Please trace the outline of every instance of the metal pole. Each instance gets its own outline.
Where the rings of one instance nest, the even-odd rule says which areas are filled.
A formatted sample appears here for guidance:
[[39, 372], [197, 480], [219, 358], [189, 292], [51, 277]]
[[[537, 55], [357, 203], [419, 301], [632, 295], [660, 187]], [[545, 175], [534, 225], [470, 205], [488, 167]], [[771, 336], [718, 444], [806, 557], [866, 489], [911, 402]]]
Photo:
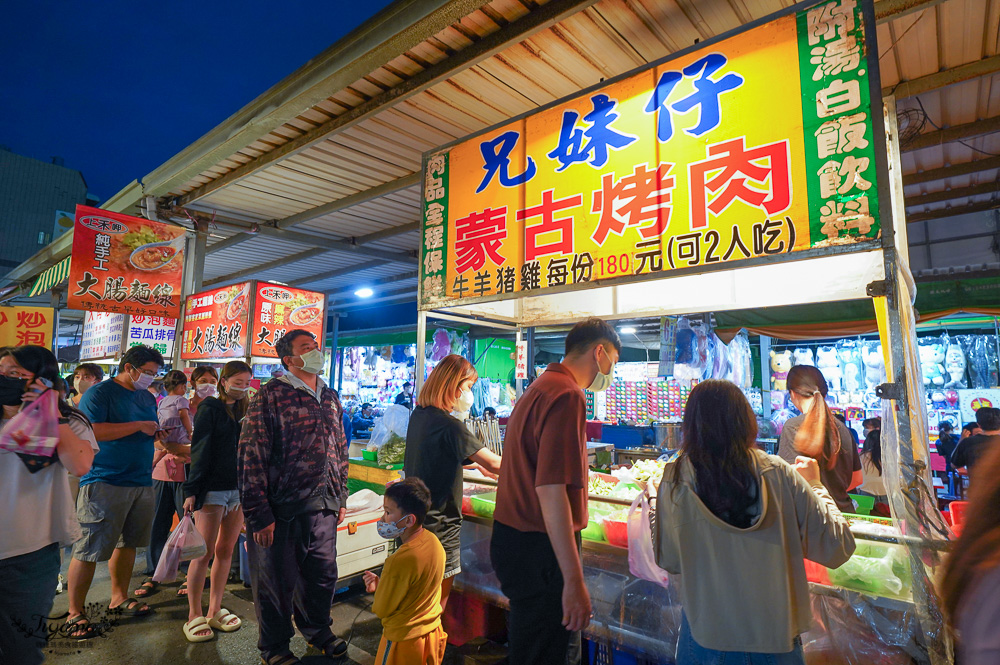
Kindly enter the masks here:
[[426, 368], [425, 352], [427, 324], [427, 314], [422, 310], [418, 310], [417, 317], [417, 329], [416, 334], [417, 354], [415, 362], [415, 370], [414, 393], [418, 398], [424, 382], [424, 376]]
[[338, 393], [342, 393], [343, 375], [344, 358], [344, 354], [342, 351], [339, 356], [337, 378], [337, 389]]
[[526, 340], [527, 350], [526, 359], [527, 357], [527, 373], [529, 383], [536, 378], [535, 373], [534, 356], [535, 358], [535, 328], [530, 326], [527, 330]]
[[192, 283], [192, 289], [191, 293], [196, 293], [202, 290], [203, 286], [204, 268], [207, 244], [208, 232], [208, 223], [204, 221], [198, 221], [196, 228], [196, 232], [192, 260], [193, 264]]
[[52, 350], [54, 355], [58, 358], [58, 343], [60, 323], [60, 310], [61, 292], [57, 289], [53, 288], [51, 292], [51, 305], [54, 311], [53, 324]]
[[331, 352], [331, 358], [329, 370], [330, 383], [331, 387], [335, 382], [335, 370], [337, 362], [338, 341], [339, 333], [339, 323], [340, 313], [332, 313], [331, 315], [333, 319], [332, 329]]
[[760, 368], [762, 400], [762, 417], [769, 420], [771, 416], [771, 395], [770, 362], [771, 338], [765, 335], [760, 335]]

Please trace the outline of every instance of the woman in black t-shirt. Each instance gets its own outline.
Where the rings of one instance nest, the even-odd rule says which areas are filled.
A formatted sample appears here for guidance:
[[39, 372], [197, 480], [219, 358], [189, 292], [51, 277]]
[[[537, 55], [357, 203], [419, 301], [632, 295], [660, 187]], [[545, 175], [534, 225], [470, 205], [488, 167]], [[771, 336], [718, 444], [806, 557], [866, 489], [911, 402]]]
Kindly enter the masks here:
[[406, 476], [420, 478], [430, 489], [432, 504], [423, 526], [436, 535], [445, 550], [446, 558], [441, 605], [446, 606], [454, 577], [461, 571], [460, 546], [462, 492], [463, 488], [462, 467], [473, 462], [488, 474], [499, 473], [500, 457], [490, 451], [468, 431], [464, 423], [473, 402], [471, 387], [479, 377], [469, 360], [457, 355], [448, 355], [436, 366], [423, 386], [408, 425], [404, 470]]

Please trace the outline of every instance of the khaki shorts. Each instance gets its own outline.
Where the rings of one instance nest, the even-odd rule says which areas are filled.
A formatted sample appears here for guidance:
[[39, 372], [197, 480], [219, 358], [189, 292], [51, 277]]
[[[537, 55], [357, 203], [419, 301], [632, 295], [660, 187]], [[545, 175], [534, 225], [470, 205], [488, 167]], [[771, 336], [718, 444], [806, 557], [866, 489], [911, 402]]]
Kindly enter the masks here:
[[101, 482], [94, 482], [80, 488], [77, 503], [77, 518], [81, 526], [82, 538], [74, 544], [73, 557], [82, 561], [93, 562], [106, 561], [110, 558], [115, 548], [130, 548], [145, 547], [149, 545], [154, 507], [154, 496], [152, 487], [120, 487]]

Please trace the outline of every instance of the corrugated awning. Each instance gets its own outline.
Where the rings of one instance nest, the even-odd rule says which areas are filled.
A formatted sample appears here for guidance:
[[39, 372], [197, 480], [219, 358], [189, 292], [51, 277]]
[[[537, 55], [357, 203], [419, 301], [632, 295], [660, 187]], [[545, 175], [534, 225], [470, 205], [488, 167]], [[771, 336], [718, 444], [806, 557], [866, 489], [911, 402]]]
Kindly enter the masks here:
[[70, 272], [70, 267], [71, 257], [67, 257], [44, 272], [37, 278], [29, 293], [29, 297], [37, 296], [48, 291], [53, 287], [68, 279]]

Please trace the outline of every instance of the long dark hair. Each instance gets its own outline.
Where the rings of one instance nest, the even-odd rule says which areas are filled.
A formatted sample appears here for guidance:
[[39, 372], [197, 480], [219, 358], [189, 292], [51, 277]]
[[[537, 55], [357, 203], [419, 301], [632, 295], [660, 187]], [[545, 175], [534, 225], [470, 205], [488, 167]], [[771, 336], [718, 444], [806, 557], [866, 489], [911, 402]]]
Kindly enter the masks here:
[[825, 377], [817, 367], [805, 365], [796, 365], [789, 370], [787, 378], [787, 387], [790, 392], [794, 392], [804, 398], [813, 400], [812, 406], [805, 415], [804, 422], [797, 432], [794, 441], [794, 447], [800, 454], [816, 459], [821, 466], [825, 464], [828, 469], [834, 469], [840, 450], [840, 435], [834, 418], [825, 399], [828, 393], [828, 387]]
[[[55, 355], [44, 347], [29, 345], [27, 346], [9, 347], [0, 351], [0, 357], [8, 355], [12, 356], [19, 366], [30, 372], [37, 378], [42, 378], [51, 382], [58, 396], [60, 389], [65, 389], [65, 383], [59, 373], [58, 361]], [[58, 402], [58, 408], [61, 416], [67, 418], [75, 418], [90, 426], [90, 422], [84, 414], [67, 403], [60, 395]]]
[[974, 587], [978, 575], [1000, 565], [1000, 510], [996, 510], [1000, 502], [1000, 446], [994, 446], [984, 454], [982, 461], [978, 462], [976, 482], [970, 486], [970, 501], [961, 533], [946, 562], [940, 586], [943, 597], [945, 614], [954, 627], [961, 599]]
[[[222, 381], [242, 373], [248, 373], [253, 376], [252, 368], [244, 362], [240, 361], [229, 361], [223, 368], [220, 377], [218, 386], [219, 396], [223, 401], [229, 397], [223, 384]], [[226, 404], [226, 408], [238, 423], [245, 416], [249, 403], [249, 398], [245, 395], [241, 398], [236, 400], [232, 405]]]
[[863, 443], [862, 452], [863, 455], [868, 455], [869, 459], [872, 464], [878, 471], [880, 475], [883, 473], [882, 462], [882, 451], [880, 434], [880, 430], [872, 430], [866, 437]]
[[696, 479], [696, 491], [700, 499], [717, 517], [738, 528], [748, 528], [752, 522], [747, 510], [754, 505], [759, 495], [753, 453], [757, 432], [756, 417], [743, 392], [733, 383], [721, 380], [707, 380], [697, 385], [691, 392], [685, 409], [682, 431], [681, 453], [674, 466], [673, 492], [678, 488], [681, 463], [685, 458], [692, 464]]

